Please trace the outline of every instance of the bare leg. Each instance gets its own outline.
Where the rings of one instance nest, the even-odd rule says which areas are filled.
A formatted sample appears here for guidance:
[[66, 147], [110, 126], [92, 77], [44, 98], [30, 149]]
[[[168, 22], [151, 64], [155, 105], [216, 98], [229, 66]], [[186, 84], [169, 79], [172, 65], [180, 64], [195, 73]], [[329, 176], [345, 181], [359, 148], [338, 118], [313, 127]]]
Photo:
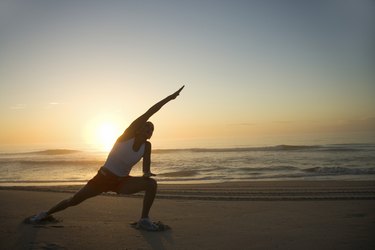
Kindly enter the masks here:
[[99, 195], [101, 192], [96, 190], [95, 189], [91, 187], [86, 185], [80, 190], [72, 197], [64, 200], [59, 203], [50, 209], [47, 213], [49, 215], [63, 210], [71, 206], [75, 206], [79, 204], [85, 200], [92, 197]]
[[145, 195], [144, 197], [141, 218], [148, 218], [150, 209], [154, 201], [156, 195], [157, 187], [157, 183], [154, 179], [150, 178], [138, 177], [129, 177], [123, 185], [119, 188], [118, 192], [122, 194], [133, 194], [141, 191], [145, 191]]

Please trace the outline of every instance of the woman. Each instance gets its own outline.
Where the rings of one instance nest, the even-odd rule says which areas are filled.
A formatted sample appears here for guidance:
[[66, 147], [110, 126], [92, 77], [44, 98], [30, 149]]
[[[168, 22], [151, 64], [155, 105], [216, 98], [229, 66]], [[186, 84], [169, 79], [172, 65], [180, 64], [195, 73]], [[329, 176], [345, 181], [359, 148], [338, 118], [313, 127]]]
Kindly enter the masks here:
[[[157, 182], [149, 177], [156, 176], [150, 172], [151, 144], [148, 140], [152, 136], [154, 129], [153, 124], [147, 120], [163, 107], [168, 102], [175, 99], [180, 93], [184, 87], [183, 85], [179, 90], [152, 106], [149, 110], [134, 121], [131, 124], [117, 140], [108, 156], [104, 166], [100, 168], [96, 176], [91, 179], [87, 184], [72, 197], [62, 201], [46, 212], [42, 212], [30, 218], [30, 222], [37, 223], [42, 221], [51, 215], [72, 206], [75, 206], [87, 199], [98, 195], [104, 192], [112, 191], [121, 194], [133, 194], [141, 191], [145, 191], [141, 218], [138, 222], [138, 227], [147, 230], [154, 231], [158, 230], [158, 226], [150, 221], [149, 216], [149, 212], [154, 200], [157, 189]], [[144, 175], [141, 177], [128, 176], [132, 168], [143, 157], [143, 171]]]

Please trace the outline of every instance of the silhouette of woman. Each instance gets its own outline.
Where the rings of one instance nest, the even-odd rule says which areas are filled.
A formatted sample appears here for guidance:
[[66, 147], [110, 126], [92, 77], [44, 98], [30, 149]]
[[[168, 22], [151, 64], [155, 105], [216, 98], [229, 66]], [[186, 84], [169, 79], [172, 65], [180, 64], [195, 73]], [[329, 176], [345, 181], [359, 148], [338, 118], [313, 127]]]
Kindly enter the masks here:
[[[133, 194], [141, 191], [145, 191], [141, 216], [138, 222], [138, 226], [143, 229], [153, 231], [158, 230], [158, 225], [152, 223], [149, 217], [149, 212], [155, 198], [157, 189], [157, 181], [150, 177], [155, 175], [150, 172], [151, 159], [151, 144], [148, 140], [152, 136], [154, 129], [154, 125], [147, 120], [163, 107], [168, 102], [175, 99], [180, 93], [184, 87], [183, 85], [179, 90], [160, 101], [154, 105], [145, 113], [132, 122], [122, 135], [118, 138], [109, 154], [105, 163], [99, 170], [97, 174], [81, 189], [71, 197], [62, 201], [46, 212], [42, 212], [30, 218], [30, 222], [35, 223], [41, 222], [51, 215], [72, 206], [75, 206], [87, 199], [98, 195], [104, 192], [112, 191], [121, 194]], [[132, 168], [143, 157], [143, 177], [134, 177], [129, 175]]]

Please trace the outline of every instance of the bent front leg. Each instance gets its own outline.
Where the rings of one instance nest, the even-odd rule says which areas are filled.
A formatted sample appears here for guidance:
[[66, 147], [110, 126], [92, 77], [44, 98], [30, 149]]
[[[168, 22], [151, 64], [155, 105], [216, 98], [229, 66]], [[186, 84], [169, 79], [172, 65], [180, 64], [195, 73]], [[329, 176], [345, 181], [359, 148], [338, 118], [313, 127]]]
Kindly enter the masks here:
[[125, 194], [133, 194], [138, 192], [145, 191], [141, 216], [141, 218], [148, 218], [149, 216], [149, 212], [153, 204], [154, 200], [156, 196], [157, 188], [157, 181], [151, 178], [137, 177], [128, 177], [127, 179], [120, 188], [119, 187], [118, 193]]

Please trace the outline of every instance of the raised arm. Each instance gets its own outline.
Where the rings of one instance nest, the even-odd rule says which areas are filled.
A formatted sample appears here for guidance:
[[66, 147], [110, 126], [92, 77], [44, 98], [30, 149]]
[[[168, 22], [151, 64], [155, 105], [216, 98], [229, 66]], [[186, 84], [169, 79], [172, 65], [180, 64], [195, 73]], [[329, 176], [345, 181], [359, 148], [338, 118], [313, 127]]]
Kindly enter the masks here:
[[164, 105], [170, 101], [175, 99], [180, 93], [185, 86], [182, 86], [179, 90], [168, 96], [154, 105], [150, 108], [142, 115], [132, 122], [130, 126], [126, 129], [124, 133], [124, 134], [119, 138], [124, 137], [128, 138], [134, 136], [137, 130], [138, 130], [148, 121], [150, 117], [160, 110]]
[[145, 113], [134, 121], [132, 124], [136, 124], [137, 126], [138, 122], [142, 127], [143, 125], [143, 124], [147, 122], [149, 118], [161, 109], [164, 105], [170, 101], [175, 99], [177, 97], [184, 87], [183, 85], [179, 90], [172, 94], [168, 96], [154, 105]]

